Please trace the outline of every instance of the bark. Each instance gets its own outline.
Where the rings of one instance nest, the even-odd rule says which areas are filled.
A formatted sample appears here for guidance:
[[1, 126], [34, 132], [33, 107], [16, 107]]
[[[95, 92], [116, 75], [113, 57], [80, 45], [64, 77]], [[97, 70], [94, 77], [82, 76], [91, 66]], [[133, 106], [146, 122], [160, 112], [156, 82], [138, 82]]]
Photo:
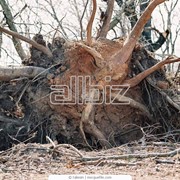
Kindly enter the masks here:
[[107, 9], [104, 15], [103, 25], [102, 25], [99, 35], [100, 38], [106, 38], [108, 31], [109, 31], [110, 23], [113, 11], [114, 5], [114, 0], [108, 0], [107, 5]]
[[44, 69], [44, 68], [27, 66], [25, 67], [3, 67], [5, 68], [1, 67], [0, 70], [1, 70], [0, 73], [0, 81], [9, 81], [16, 78], [22, 77], [33, 78], [39, 75], [46, 75], [48, 71], [49, 70]]

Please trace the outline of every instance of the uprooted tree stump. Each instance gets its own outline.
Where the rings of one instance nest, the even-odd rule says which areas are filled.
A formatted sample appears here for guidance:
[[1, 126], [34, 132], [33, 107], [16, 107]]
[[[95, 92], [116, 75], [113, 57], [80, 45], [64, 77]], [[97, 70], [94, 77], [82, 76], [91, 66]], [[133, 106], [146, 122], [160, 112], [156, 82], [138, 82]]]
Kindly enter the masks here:
[[[0, 78], [1, 82], [0, 91], [0, 140], [5, 143], [0, 145], [0, 149], [5, 149], [17, 142], [46, 142], [46, 136], [61, 143], [70, 143], [78, 146], [101, 147], [110, 147], [119, 145], [146, 136], [143, 128], [146, 127], [149, 133], [160, 134], [178, 130], [180, 126], [178, 114], [180, 110], [180, 105], [174, 100], [178, 98], [178, 91], [169, 82], [162, 67], [165, 64], [171, 63], [179, 61], [179, 58], [170, 57], [163, 61], [159, 62], [155, 59], [142, 47], [137, 42], [144, 24], [145, 24], [154, 8], [160, 3], [165, 2], [162, 0], [157, 1], [152, 1], [126, 40], [121, 39], [114, 41], [103, 39], [93, 40], [89, 37], [87, 42], [67, 42], [63, 39], [58, 37], [54, 39], [52, 44], [48, 44], [48, 50], [41, 34], [37, 34], [34, 38], [33, 43], [29, 41], [32, 45], [30, 49], [31, 57], [22, 63], [26, 66], [19, 68], [1, 68]], [[23, 40], [27, 41], [11, 31], [5, 30], [2, 27], [1, 30]], [[121, 94], [117, 94], [115, 88], [110, 91], [110, 87], [120, 88]], [[174, 140], [178, 140], [178, 135], [173, 135]], [[127, 93], [122, 96], [122, 92]], [[109, 103], [112, 101], [117, 104]], [[65, 97], [66, 101], [62, 103]], [[98, 99], [96, 103], [92, 102]]]

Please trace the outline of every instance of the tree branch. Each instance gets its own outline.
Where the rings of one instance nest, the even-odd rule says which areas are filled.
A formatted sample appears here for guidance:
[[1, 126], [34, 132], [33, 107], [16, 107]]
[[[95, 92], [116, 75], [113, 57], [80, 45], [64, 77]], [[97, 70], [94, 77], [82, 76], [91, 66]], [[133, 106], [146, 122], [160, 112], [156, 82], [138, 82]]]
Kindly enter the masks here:
[[21, 35], [16, 32], [9, 30], [6, 29], [0, 26], [0, 31], [10, 35], [17, 38], [18, 39], [19, 39], [26, 42], [30, 44], [39, 50], [42, 51], [42, 52], [50, 57], [54, 57], [53, 56], [50, 50], [44, 46], [43, 46], [40, 44], [39, 44], [36, 42], [30, 39], [25, 37], [26, 36]]
[[20, 77], [24, 77], [33, 78], [40, 74], [43, 75], [44, 75], [49, 72], [45, 69], [40, 67], [28, 66], [24, 66], [26, 67], [0, 67], [0, 81], [9, 81], [16, 78]]
[[102, 24], [101, 30], [99, 34], [99, 37], [102, 38], [106, 38], [108, 31], [109, 31], [110, 23], [113, 11], [114, 5], [114, 0], [108, 0], [107, 5], [107, 9], [105, 13], [105, 17], [103, 21], [103, 26]]
[[[5, 0], [1, 0], [0, 3], [0, 4], [2, 7], [5, 18], [8, 25], [9, 29], [17, 33], [17, 30], [15, 26], [13, 21], [13, 17], [8, 5], [7, 4]], [[13, 40], [14, 46], [17, 52], [22, 60], [26, 58], [27, 57], [26, 54], [23, 49], [21, 45], [21, 43], [18, 38], [13, 37]]]

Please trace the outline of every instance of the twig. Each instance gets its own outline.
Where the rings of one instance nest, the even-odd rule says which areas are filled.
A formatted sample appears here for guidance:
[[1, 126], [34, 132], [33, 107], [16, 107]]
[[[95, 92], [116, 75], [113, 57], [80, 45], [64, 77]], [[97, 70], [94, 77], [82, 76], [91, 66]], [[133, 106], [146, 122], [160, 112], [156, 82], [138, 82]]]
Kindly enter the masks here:
[[56, 146], [54, 142], [53, 142], [49, 136], [46, 136], [46, 139], [52, 144], [55, 149], [56, 147]]
[[163, 164], [161, 163], [166, 164], [175, 164], [175, 161], [171, 160], [163, 160], [157, 159], [155, 160], [157, 164], [161, 164], [159, 163]]
[[82, 158], [84, 158], [84, 155], [76, 148], [72, 145], [68, 144], [60, 144], [58, 145], [53, 149], [56, 150], [61, 147], [68, 148], [72, 149], [74, 151]]

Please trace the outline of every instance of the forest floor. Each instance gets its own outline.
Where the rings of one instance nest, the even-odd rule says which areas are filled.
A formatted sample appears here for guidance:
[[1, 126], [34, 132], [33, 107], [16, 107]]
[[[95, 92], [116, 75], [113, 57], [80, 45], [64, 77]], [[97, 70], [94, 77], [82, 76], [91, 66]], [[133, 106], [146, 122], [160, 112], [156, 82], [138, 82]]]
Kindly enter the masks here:
[[131, 175], [133, 180], [152, 180], [156, 179], [161, 180], [180, 180], [180, 156], [179, 152], [180, 144], [162, 143], [156, 142], [158, 143], [148, 143], [144, 145], [136, 143], [113, 148], [106, 150], [91, 151], [79, 150], [70, 145], [58, 145], [54, 147], [50, 144], [43, 145], [41, 144], [21, 144], [13, 146], [12, 148], [5, 151], [0, 152], [0, 180], [48, 180], [49, 175], [54, 174], [62, 175], [63, 174], [99, 174], [103, 175], [107, 174], [112, 175]]

